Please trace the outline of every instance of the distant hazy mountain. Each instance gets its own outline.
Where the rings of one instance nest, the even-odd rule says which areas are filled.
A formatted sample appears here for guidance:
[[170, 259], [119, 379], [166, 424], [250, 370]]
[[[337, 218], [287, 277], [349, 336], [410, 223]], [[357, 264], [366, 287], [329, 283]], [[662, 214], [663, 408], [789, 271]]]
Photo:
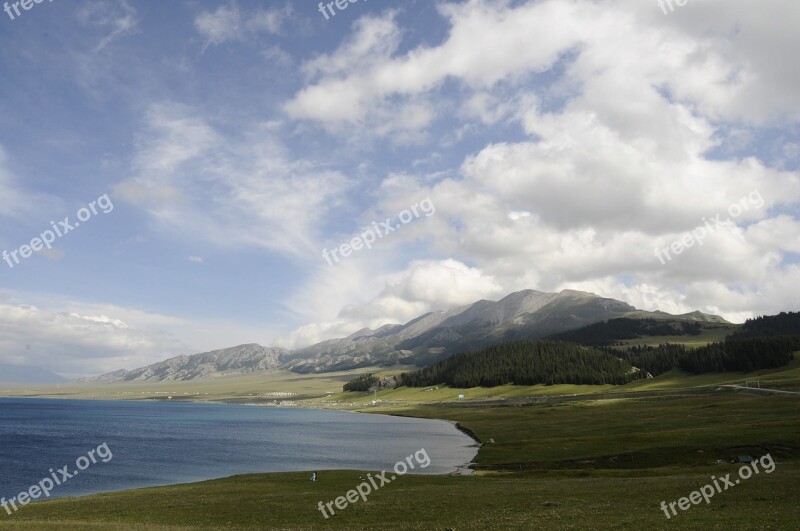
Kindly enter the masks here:
[[187, 356], [183, 355], [158, 363], [130, 371], [121, 370], [96, 377], [77, 380], [81, 382], [99, 382], [110, 383], [117, 382], [189, 380], [226, 374], [238, 374], [270, 370], [276, 368], [280, 363], [280, 357], [289, 353], [286, 349], [270, 348], [255, 344], [246, 344], [235, 347]]
[[484, 300], [444, 311], [428, 313], [405, 324], [386, 325], [376, 330], [363, 329], [345, 338], [328, 340], [302, 349], [291, 351], [252, 344], [190, 356], [182, 356], [132, 371], [119, 371], [83, 381], [97, 382], [187, 380], [217, 375], [262, 371], [280, 367], [299, 372], [321, 372], [400, 363], [426, 365], [466, 350], [475, 349], [513, 339], [534, 339], [618, 317], [666, 319], [726, 323], [722, 318], [697, 312], [676, 316], [661, 312], [648, 312], [637, 309], [626, 303], [588, 293], [570, 290], [554, 293], [525, 290], [507, 296], [499, 301]]
[[49, 384], [66, 382], [68, 380], [59, 375], [41, 367], [0, 364], [0, 383], [27, 384]]

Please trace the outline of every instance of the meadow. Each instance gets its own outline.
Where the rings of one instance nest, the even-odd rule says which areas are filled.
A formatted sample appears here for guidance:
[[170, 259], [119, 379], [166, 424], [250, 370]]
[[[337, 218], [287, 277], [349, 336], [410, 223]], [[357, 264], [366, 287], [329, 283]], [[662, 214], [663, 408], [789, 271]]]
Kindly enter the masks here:
[[[476, 458], [474, 476], [405, 476], [326, 520], [317, 509], [318, 502], [332, 500], [358, 485], [359, 471], [327, 471], [313, 484], [305, 473], [247, 475], [206, 482], [51, 501], [29, 505], [13, 516], [0, 518], [0, 529], [121, 529], [174, 530], [251, 529], [643, 529], [663, 528], [698, 529], [795, 529], [800, 519], [800, 396], [773, 396], [720, 386], [752, 378], [796, 388], [800, 375], [800, 359], [787, 368], [753, 374], [683, 375], [676, 371], [656, 378], [610, 389], [603, 385], [579, 390], [565, 386], [483, 390], [403, 389], [378, 392], [378, 404], [373, 405], [374, 394], [318, 392], [348, 374], [298, 377], [307, 395], [318, 395], [303, 404], [340, 402], [350, 408], [368, 412], [453, 420], [471, 431], [484, 443]], [[773, 474], [761, 473], [668, 520], [658, 505], [675, 501], [709, 482], [712, 475], [736, 474], [739, 465], [728, 462], [743, 454], [758, 458], [768, 452], [777, 463]], [[221, 385], [215, 397], [232, 391]], [[459, 401], [456, 393], [466, 393], [471, 399]], [[268, 388], [253, 384], [252, 392]]]

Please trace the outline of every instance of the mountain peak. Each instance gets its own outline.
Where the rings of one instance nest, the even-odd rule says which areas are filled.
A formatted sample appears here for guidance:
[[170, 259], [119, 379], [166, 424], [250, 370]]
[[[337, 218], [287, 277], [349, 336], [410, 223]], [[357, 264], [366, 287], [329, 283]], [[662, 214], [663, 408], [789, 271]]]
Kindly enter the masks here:
[[[287, 367], [298, 372], [338, 370], [362, 366], [366, 364], [385, 365], [404, 363], [428, 364], [462, 351], [479, 348], [511, 339], [533, 339], [606, 320], [626, 316], [646, 317], [655, 315], [650, 312], [641, 311], [624, 302], [583, 291], [566, 289], [558, 293], [549, 293], [531, 289], [525, 289], [505, 296], [498, 301], [482, 300], [448, 310], [428, 313], [414, 319], [403, 325], [392, 325], [380, 334], [360, 331], [346, 338], [324, 342], [293, 352]], [[676, 319], [699, 320], [699, 316], [669, 316]]]
[[466, 350], [471, 350], [513, 339], [534, 339], [614, 318], [665, 318], [691, 321], [726, 322], [722, 318], [697, 312], [676, 316], [661, 312], [642, 311], [622, 301], [578, 290], [566, 289], [558, 293], [549, 293], [531, 289], [510, 293], [498, 301], [484, 300], [442, 311], [426, 313], [403, 324], [389, 324], [374, 330], [364, 328], [344, 338], [331, 339], [292, 352], [251, 343], [189, 356], [184, 355], [131, 371], [119, 371], [88, 380], [106, 382], [188, 380], [224, 374], [236, 374], [268, 370], [282, 367], [298, 372], [311, 372], [343, 370], [372, 365], [429, 364]]

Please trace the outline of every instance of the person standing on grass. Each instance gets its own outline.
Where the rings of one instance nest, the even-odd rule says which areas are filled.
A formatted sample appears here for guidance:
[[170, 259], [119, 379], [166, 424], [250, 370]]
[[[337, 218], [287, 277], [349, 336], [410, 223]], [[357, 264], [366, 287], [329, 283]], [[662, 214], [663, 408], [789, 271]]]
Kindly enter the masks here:
[[314, 471], [311, 476], [310, 480], [314, 482], [317, 481], [317, 473], [318, 472]]

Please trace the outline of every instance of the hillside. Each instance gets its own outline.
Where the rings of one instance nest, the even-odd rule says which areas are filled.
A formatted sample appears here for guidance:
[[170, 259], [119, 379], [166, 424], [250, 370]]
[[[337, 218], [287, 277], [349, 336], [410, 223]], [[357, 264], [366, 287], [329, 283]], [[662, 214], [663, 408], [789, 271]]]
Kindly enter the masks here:
[[535, 339], [615, 318], [642, 319], [686, 323], [690, 329], [700, 323], [727, 323], [724, 319], [696, 312], [680, 316], [639, 310], [624, 302], [574, 290], [551, 293], [532, 290], [524, 290], [509, 295], [498, 301], [483, 300], [444, 311], [427, 313], [404, 324], [389, 324], [374, 330], [362, 329], [344, 338], [333, 339], [292, 351], [253, 344], [188, 356], [184, 355], [131, 371], [123, 370], [80, 381], [88, 382], [170, 381], [202, 378], [218, 375], [263, 371], [280, 368], [303, 374], [349, 370], [368, 367], [403, 365], [427, 366], [464, 351], [473, 350], [512, 340]]
[[158, 363], [130, 371], [122, 370], [95, 377], [77, 380], [82, 383], [97, 382], [107, 383], [122, 382], [142, 382], [191, 380], [220, 375], [240, 374], [263, 371], [277, 368], [280, 364], [280, 358], [288, 352], [284, 349], [264, 347], [256, 344], [248, 344], [235, 347], [187, 356], [183, 355]]
[[550, 339], [573, 342], [589, 346], [606, 346], [618, 343], [625, 340], [639, 339], [645, 337], [651, 338], [685, 336], [700, 337], [705, 331], [725, 328], [733, 332], [739, 329], [737, 325], [725, 324], [700, 320], [684, 320], [660, 318], [629, 318], [625, 317], [599, 322], [578, 329], [570, 330], [548, 336]]
[[646, 317], [690, 322], [727, 323], [724, 319], [696, 312], [680, 316], [639, 310], [624, 302], [574, 290], [565, 290], [559, 293], [548, 293], [532, 290], [524, 290], [509, 295], [498, 301], [481, 300], [473, 304], [423, 315], [403, 325], [388, 325], [373, 331], [365, 329], [345, 338], [326, 341], [291, 353], [287, 358], [286, 367], [300, 373], [341, 370], [380, 365], [411, 364], [422, 367], [445, 359], [457, 353], [489, 346], [505, 341], [521, 339], [534, 339], [614, 318], [628, 317], [635, 319]]

